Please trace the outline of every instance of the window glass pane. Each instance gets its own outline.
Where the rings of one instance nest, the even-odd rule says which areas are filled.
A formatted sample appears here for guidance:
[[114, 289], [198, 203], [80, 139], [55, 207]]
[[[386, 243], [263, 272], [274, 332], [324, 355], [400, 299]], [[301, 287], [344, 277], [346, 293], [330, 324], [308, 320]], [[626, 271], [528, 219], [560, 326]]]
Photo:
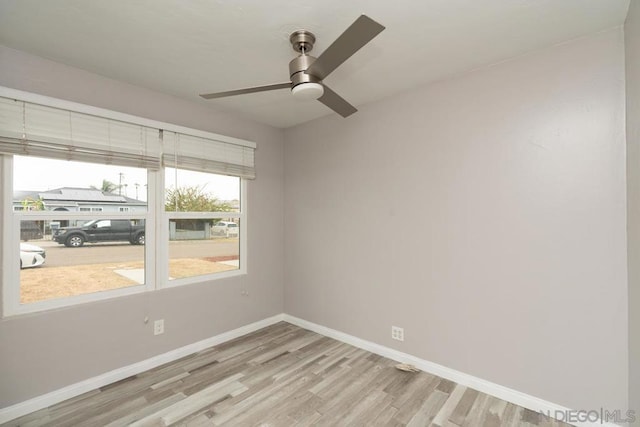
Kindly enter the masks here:
[[67, 218], [51, 220], [36, 221], [28, 220], [20, 220], [21, 241], [19, 250], [20, 274], [20, 301], [23, 304], [144, 284], [145, 255], [144, 250], [145, 227], [143, 220], [115, 219], [84, 220]]
[[[239, 269], [240, 237], [241, 230], [239, 218], [194, 217], [192, 218], [169, 218], [169, 280], [206, 275], [214, 273]], [[165, 172], [165, 211], [170, 212], [208, 212], [212, 213], [227, 212], [240, 213], [240, 178], [169, 168]]]
[[219, 272], [239, 269], [239, 235], [241, 230], [238, 219], [173, 219], [169, 221], [169, 280], [181, 278], [205, 275]]
[[[46, 220], [20, 219], [20, 246], [16, 249], [15, 262], [20, 264], [20, 300], [23, 304], [103, 291], [137, 285], [144, 283], [144, 220], [120, 218], [111, 220], [107, 217], [89, 218], [60, 217], [55, 219]], [[79, 212], [100, 215], [118, 212], [141, 213], [147, 212], [147, 173], [145, 169], [31, 157], [13, 156], [13, 210], [19, 215], [25, 211]]]
[[34, 157], [14, 156], [13, 179], [13, 210], [41, 210], [83, 212], [143, 212], [147, 210], [147, 169], [40, 158]]
[[165, 168], [165, 210], [172, 212], [240, 212], [240, 178], [201, 172], [196, 172], [171, 168]]

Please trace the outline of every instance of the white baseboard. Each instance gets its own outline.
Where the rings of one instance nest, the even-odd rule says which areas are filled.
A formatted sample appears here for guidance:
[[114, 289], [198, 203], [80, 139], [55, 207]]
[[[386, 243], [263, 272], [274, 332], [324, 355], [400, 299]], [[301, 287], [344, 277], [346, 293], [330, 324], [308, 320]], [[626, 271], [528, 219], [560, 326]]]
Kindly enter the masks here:
[[284, 315], [280, 314], [215, 336], [147, 359], [68, 386], [14, 405], [0, 409], [0, 424], [64, 401], [84, 393], [129, 377], [208, 348], [241, 336], [284, 320]]
[[[557, 414], [561, 422], [563, 414], [567, 414], [568, 408], [544, 400], [491, 382], [408, 354], [320, 325], [287, 314], [283, 314], [283, 320], [287, 322], [337, 340], [402, 363], [409, 363], [424, 371], [509, 402], [537, 412], [541, 411], [552, 415]], [[609, 423], [603, 423], [598, 420], [587, 422], [575, 422], [571, 424], [580, 427], [617, 427], [617, 425]]]
[[[128, 366], [117, 369], [5, 408], [0, 409], [0, 424], [53, 405], [87, 392], [121, 380], [183, 357], [241, 336], [281, 321], [287, 322], [337, 340], [402, 363], [409, 363], [424, 371], [493, 396], [536, 412], [543, 411], [550, 414], [566, 414], [569, 409], [564, 407], [491, 382], [369, 341], [320, 325], [286, 314], [280, 314], [162, 354]], [[573, 424], [579, 427], [618, 427], [614, 424], [598, 422], [577, 422]]]

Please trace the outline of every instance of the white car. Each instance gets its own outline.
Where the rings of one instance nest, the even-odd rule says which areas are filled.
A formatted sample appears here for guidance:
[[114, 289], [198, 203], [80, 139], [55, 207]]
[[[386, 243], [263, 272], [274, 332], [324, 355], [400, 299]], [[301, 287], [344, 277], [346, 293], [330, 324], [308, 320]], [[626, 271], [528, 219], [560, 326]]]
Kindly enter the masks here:
[[233, 222], [227, 221], [218, 221], [212, 228], [213, 234], [219, 235], [223, 235], [228, 238], [229, 237], [238, 237], [239, 233], [239, 229], [237, 224]]
[[46, 256], [45, 250], [40, 247], [30, 244], [24, 243], [20, 243], [20, 268], [28, 268], [40, 266], [44, 264]]

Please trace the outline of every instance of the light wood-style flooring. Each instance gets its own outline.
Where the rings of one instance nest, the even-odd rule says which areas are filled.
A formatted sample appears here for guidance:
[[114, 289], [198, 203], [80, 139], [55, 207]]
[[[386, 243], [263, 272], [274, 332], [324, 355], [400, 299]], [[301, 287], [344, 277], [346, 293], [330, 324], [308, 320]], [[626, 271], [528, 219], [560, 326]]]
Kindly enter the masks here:
[[473, 427], [480, 426], [568, 426], [536, 413], [424, 372], [410, 373], [394, 369], [396, 362], [287, 323], [282, 322], [247, 335], [33, 413], [5, 424], [9, 426], [217, 426], [405, 426]]

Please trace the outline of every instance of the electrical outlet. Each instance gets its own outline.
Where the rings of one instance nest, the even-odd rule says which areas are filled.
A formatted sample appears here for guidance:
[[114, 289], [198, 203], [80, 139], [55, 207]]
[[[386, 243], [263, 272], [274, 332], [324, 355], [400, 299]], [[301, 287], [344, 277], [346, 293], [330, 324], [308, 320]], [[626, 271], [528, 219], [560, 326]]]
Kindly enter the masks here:
[[404, 341], [404, 329], [399, 327], [393, 326], [392, 325], [391, 331], [391, 335], [392, 339], [400, 341]]
[[164, 320], [162, 319], [158, 320], [157, 319], [154, 323], [154, 335], [159, 335], [164, 333]]

